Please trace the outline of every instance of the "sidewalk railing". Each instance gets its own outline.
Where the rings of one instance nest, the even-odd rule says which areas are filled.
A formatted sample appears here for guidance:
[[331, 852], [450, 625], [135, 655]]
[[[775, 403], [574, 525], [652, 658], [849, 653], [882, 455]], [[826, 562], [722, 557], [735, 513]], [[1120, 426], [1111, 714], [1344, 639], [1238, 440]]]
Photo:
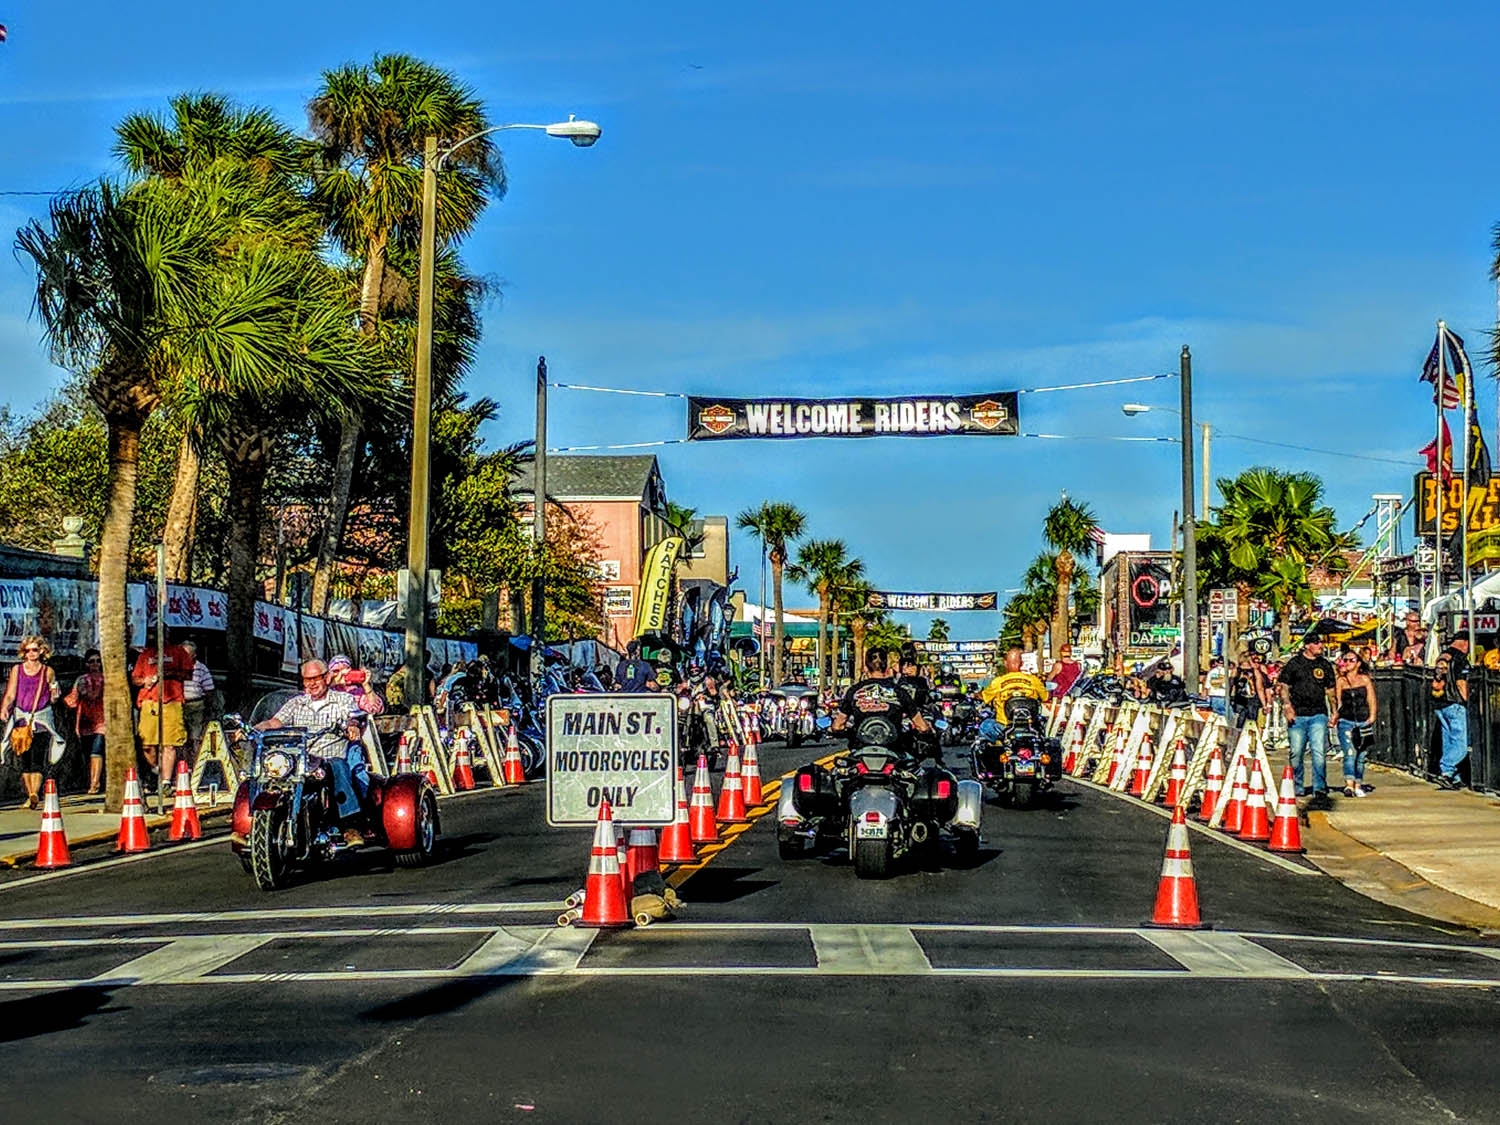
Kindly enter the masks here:
[[[1431, 670], [1423, 668], [1383, 668], [1372, 671], [1378, 706], [1371, 760], [1429, 777], [1436, 777], [1441, 753], [1441, 737], [1431, 700], [1430, 685]], [[1470, 678], [1469, 735], [1471, 755], [1460, 771], [1476, 789], [1495, 790], [1500, 787], [1500, 673], [1475, 668]]]

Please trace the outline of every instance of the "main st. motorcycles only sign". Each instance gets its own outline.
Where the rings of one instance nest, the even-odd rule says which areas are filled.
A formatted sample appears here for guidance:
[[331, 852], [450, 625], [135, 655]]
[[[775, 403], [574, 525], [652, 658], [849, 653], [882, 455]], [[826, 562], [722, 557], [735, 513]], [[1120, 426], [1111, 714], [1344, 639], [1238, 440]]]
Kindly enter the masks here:
[[688, 397], [688, 439], [693, 441], [751, 439], [852, 438], [891, 436], [908, 437], [959, 436], [1014, 436], [1019, 432], [1017, 391], [975, 395], [815, 399]]

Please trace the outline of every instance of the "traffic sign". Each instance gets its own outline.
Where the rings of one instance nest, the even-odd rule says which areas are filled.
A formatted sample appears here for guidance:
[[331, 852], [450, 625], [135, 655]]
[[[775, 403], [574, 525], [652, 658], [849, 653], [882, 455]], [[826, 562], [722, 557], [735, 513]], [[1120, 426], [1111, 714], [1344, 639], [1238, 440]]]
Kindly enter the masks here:
[[1235, 587], [1216, 588], [1209, 591], [1209, 622], [1230, 622], [1236, 620], [1238, 609], [1238, 592]]
[[616, 823], [644, 826], [671, 825], [676, 813], [676, 698], [660, 693], [635, 694], [556, 694], [547, 699], [546, 744], [547, 823], [556, 828], [585, 826], [595, 824], [602, 799], [609, 799]]

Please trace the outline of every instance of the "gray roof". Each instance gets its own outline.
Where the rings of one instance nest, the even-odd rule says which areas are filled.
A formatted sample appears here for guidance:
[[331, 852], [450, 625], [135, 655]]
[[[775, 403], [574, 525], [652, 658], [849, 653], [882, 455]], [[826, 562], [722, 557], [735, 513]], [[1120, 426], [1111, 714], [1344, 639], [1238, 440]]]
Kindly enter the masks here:
[[[656, 457], [652, 455], [548, 455], [546, 492], [552, 500], [651, 500], [652, 480], [660, 480]], [[514, 495], [530, 500], [534, 491], [534, 465], [530, 461], [521, 467], [512, 489]]]

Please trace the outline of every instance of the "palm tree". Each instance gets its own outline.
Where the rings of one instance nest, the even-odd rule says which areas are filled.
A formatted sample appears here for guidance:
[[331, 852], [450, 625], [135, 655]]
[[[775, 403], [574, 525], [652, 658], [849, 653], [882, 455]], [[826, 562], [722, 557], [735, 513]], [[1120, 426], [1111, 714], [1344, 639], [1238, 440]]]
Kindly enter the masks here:
[[704, 537], [701, 528], [695, 533], [694, 524], [697, 517], [697, 509], [680, 505], [670, 501], [667, 504], [667, 521], [684, 540], [684, 548], [679, 558], [689, 557], [703, 546]]
[[862, 674], [868, 628], [889, 619], [884, 610], [871, 609], [868, 605], [868, 596], [874, 587], [862, 577], [850, 580], [835, 588], [833, 601], [837, 611], [848, 613], [853, 651], [852, 677], [857, 680]]
[[819, 691], [826, 691], [828, 675], [829, 625], [834, 590], [862, 577], [865, 568], [860, 560], [848, 558], [846, 545], [840, 539], [808, 540], [800, 547], [795, 565], [788, 569], [788, 576], [804, 585], [819, 598], [819, 610], [817, 648], [819, 664]]
[[[350, 64], [324, 73], [323, 84], [308, 106], [311, 131], [320, 148], [320, 169], [313, 195], [326, 220], [330, 236], [349, 259], [360, 264], [359, 319], [363, 333], [377, 333], [392, 254], [413, 244], [419, 225], [423, 156], [426, 139], [431, 135], [444, 148], [484, 130], [489, 125], [481, 101], [449, 72], [405, 55], [377, 55], [369, 65]], [[502, 198], [507, 183], [499, 150], [485, 137], [466, 144], [445, 161], [439, 186], [436, 222], [440, 243], [462, 238], [475, 224], [489, 197]], [[323, 612], [329, 597], [362, 439], [363, 420], [356, 410], [341, 417], [338, 449], [326, 519], [314, 573], [313, 612]]]
[[944, 619], [939, 617], [933, 619], [929, 625], [928, 640], [938, 642], [946, 642], [950, 635], [950, 624]]
[[868, 626], [866, 630], [866, 648], [881, 648], [891, 651], [897, 651], [911, 640], [910, 629], [906, 624], [895, 623], [888, 620], [883, 620]]
[[761, 541], [771, 565], [773, 584], [773, 603], [775, 616], [772, 675], [774, 682], [781, 682], [786, 676], [784, 611], [783, 607], [783, 577], [788, 558], [788, 546], [803, 536], [806, 520], [805, 514], [789, 503], [765, 501], [759, 508], [742, 511], [737, 518], [737, 526], [753, 532]]
[[1055, 660], [1061, 646], [1070, 642], [1072, 636], [1070, 602], [1071, 590], [1077, 563], [1076, 557], [1093, 547], [1093, 535], [1098, 529], [1097, 520], [1088, 506], [1071, 499], [1064, 494], [1059, 502], [1051, 508], [1044, 519], [1043, 528], [1044, 539], [1056, 554], [1055, 564], [1056, 578], [1055, 602], [1051, 618], [1051, 655]]

